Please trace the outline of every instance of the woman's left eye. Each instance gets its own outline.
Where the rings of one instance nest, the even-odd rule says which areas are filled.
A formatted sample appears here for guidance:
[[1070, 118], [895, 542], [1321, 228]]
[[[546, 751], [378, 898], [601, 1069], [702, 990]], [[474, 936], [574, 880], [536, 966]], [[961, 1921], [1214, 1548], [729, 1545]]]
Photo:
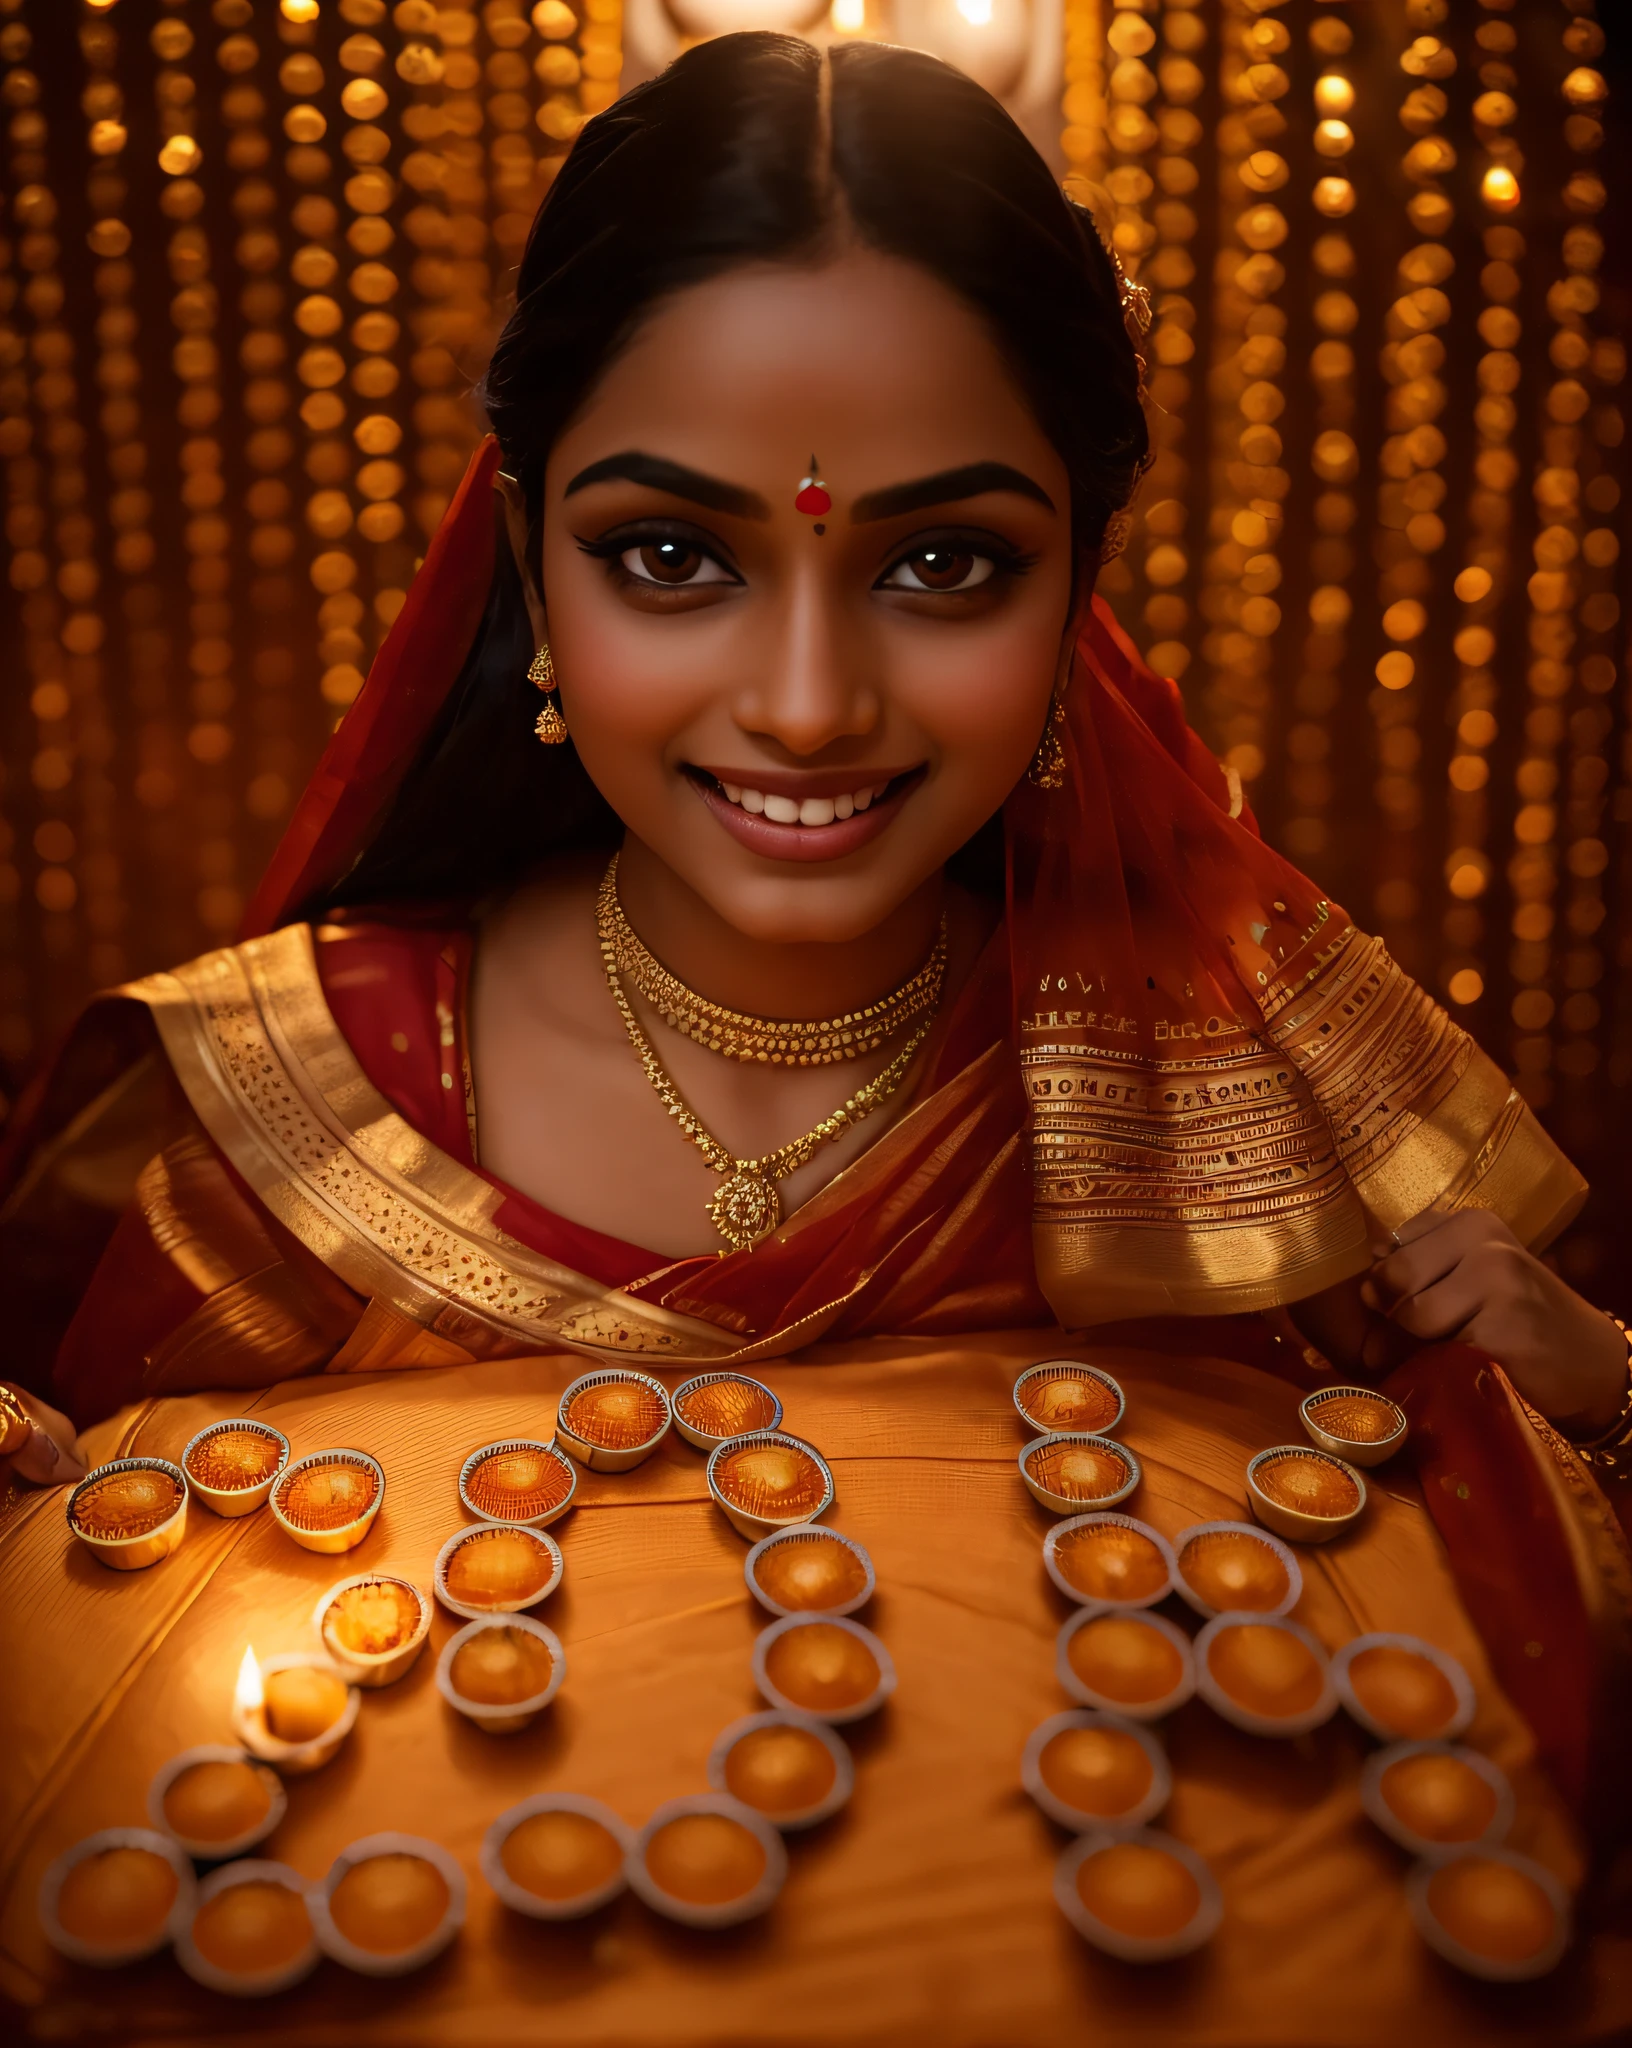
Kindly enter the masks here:
[[884, 578], [882, 587], [937, 593], [961, 592], [973, 589], [988, 581], [995, 572], [994, 558], [979, 553], [968, 546], [933, 544], [918, 549], [896, 563]]
[[694, 544], [678, 540], [648, 542], [623, 550], [618, 559], [627, 574], [638, 581], [663, 587], [690, 587], [727, 582], [732, 580], [720, 564]]

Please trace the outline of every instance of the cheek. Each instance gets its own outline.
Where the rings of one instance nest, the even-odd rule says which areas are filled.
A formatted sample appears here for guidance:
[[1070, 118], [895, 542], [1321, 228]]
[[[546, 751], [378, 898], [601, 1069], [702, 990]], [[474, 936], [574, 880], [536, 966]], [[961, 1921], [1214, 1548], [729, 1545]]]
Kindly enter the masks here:
[[652, 764], [710, 693], [711, 666], [693, 633], [673, 631], [674, 622], [631, 612], [614, 594], [602, 565], [573, 551], [559, 561], [546, 554], [549, 629], [568, 720], [592, 773], [601, 780], [599, 755], [606, 753], [608, 770], [625, 779]]
[[897, 697], [932, 745], [942, 778], [962, 791], [1008, 790], [1033, 754], [1044, 722], [1058, 664], [1061, 622], [1039, 606], [1036, 612], [994, 623], [989, 629], [945, 634], [898, 665]]

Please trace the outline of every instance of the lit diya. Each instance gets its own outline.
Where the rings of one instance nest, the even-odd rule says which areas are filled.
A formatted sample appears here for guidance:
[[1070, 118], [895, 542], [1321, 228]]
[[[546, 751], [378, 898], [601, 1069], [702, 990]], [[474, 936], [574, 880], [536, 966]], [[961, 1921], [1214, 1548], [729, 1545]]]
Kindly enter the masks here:
[[845, 1617], [792, 1615], [771, 1624], [757, 1637], [752, 1658], [755, 1683], [775, 1707], [839, 1725], [872, 1713], [894, 1690], [897, 1678], [887, 1648], [873, 1632]]
[[1021, 1372], [1014, 1384], [1013, 1399], [1021, 1418], [1039, 1432], [1104, 1434], [1115, 1428], [1126, 1410], [1122, 1388], [1111, 1376], [1091, 1366], [1068, 1360], [1046, 1360]]
[[1151, 1526], [1126, 1515], [1099, 1513], [1075, 1517], [1050, 1529], [1044, 1541], [1044, 1565], [1055, 1585], [1072, 1600], [1113, 1606], [1142, 1607], [1155, 1604], [1171, 1589], [1175, 1555], [1166, 1539]]
[[144, 1829], [123, 1827], [103, 1830], [77, 1843], [47, 1869], [39, 1891], [39, 1911], [42, 1928], [51, 1945], [72, 1961], [110, 1968], [150, 1955], [169, 1941], [192, 1909], [196, 1889], [192, 1868], [182, 1848], [169, 1836]]
[[467, 1883], [458, 1862], [436, 1843], [406, 1834], [380, 1833], [353, 1844], [338, 1856], [320, 1887], [310, 1895], [309, 1903], [318, 1943], [327, 1955], [354, 1971], [371, 1976], [395, 1976], [422, 1967], [448, 1946], [464, 1922]]
[[1443, 1958], [1466, 1973], [1489, 1981], [1512, 1982], [1538, 1977], [1555, 1967], [1567, 1948], [1571, 1932], [1568, 1896], [1552, 1873], [1533, 1860], [1504, 1849], [1488, 1847], [1418, 1864], [1409, 1879], [1408, 1896], [1418, 1932]]
[[1368, 1816], [1395, 1841], [1416, 1855], [1441, 1855], [1446, 1851], [1497, 1842], [1505, 1838], [1513, 1820], [1514, 1800], [1508, 1780], [1498, 1767], [1470, 1749], [1445, 1743], [1407, 1742], [1394, 1745], [1369, 1758], [1362, 1776], [1361, 1799]]
[[208, 1425], [193, 1436], [183, 1451], [181, 1461], [191, 1491], [215, 1513], [226, 1518], [237, 1518], [257, 1510], [266, 1500], [275, 1481], [289, 1463], [289, 1440], [279, 1431], [253, 1418], [235, 1418]]
[[476, 1620], [456, 1633], [444, 1646], [435, 1672], [438, 1689], [453, 1708], [486, 1732], [500, 1734], [521, 1731], [553, 1700], [565, 1678], [566, 1662], [563, 1647], [553, 1631], [527, 1617], [518, 1615]]
[[810, 1716], [777, 1711], [746, 1716], [722, 1731], [707, 1762], [709, 1779], [716, 1790], [755, 1810], [780, 1830], [812, 1827], [846, 1804], [854, 1786], [853, 1764], [847, 1746], [829, 1727]]
[[286, 1812], [287, 1799], [277, 1774], [242, 1748], [203, 1745], [180, 1753], [158, 1771], [148, 1791], [148, 1812], [154, 1826], [170, 1834], [189, 1855], [201, 1861], [223, 1861], [241, 1855], [271, 1833]]
[[714, 1499], [738, 1533], [754, 1541], [778, 1529], [815, 1520], [831, 1505], [834, 1497], [833, 1476], [823, 1457], [809, 1444], [783, 1432], [767, 1431], [725, 1442], [711, 1452], [705, 1478]]
[[547, 1528], [563, 1517], [573, 1504], [578, 1482], [577, 1466], [557, 1445], [529, 1440], [504, 1440], [481, 1447], [467, 1458], [459, 1476], [459, 1497], [467, 1512], [479, 1520]]
[[1409, 1432], [1405, 1411], [1387, 1397], [1368, 1387], [1339, 1386], [1315, 1391], [1301, 1402], [1299, 1413], [1306, 1432], [1317, 1446], [1356, 1466], [1369, 1467], [1381, 1464], [1401, 1448]]
[[143, 1569], [169, 1556], [184, 1538], [189, 1490], [182, 1468], [166, 1460], [136, 1457], [115, 1460], [94, 1470], [74, 1488], [66, 1506], [69, 1529], [103, 1565], [126, 1571]]
[[1113, 1715], [1079, 1710], [1053, 1715], [1032, 1732], [1022, 1756], [1021, 1779], [1027, 1792], [1050, 1818], [1076, 1831], [1108, 1826], [1129, 1827], [1149, 1821], [1162, 1809], [1171, 1793], [1171, 1774], [1159, 1744], [1146, 1730]]
[[380, 1688], [404, 1676], [418, 1656], [429, 1634], [431, 1608], [429, 1598], [413, 1583], [392, 1577], [364, 1574], [343, 1580], [322, 1594], [313, 1613], [314, 1625], [333, 1664], [349, 1683], [368, 1689]]
[[233, 1704], [233, 1733], [251, 1754], [286, 1774], [303, 1774], [321, 1767], [331, 1759], [355, 1724], [360, 1707], [360, 1694], [323, 1655], [290, 1654], [269, 1659], [263, 1666], [248, 1647], [240, 1666]]
[[1308, 1543], [1326, 1542], [1353, 1524], [1364, 1508], [1367, 1496], [1365, 1483], [1358, 1472], [1341, 1459], [1323, 1450], [1297, 1446], [1278, 1446], [1257, 1455], [1247, 1466], [1247, 1492], [1256, 1517], [1279, 1535]]
[[815, 1613], [846, 1615], [861, 1607], [871, 1597], [876, 1581], [870, 1558], [861, 1544], [832, 1530], [806, 1526], [773, 1533], [755, 1545], [745, 1559], [745, 1577], [750, 1592], [774, 1614]]
[[1385, 1741], [1444, 1740], [1461, 1733], [1471, 1721], [1475, 1703], [1473, 1687], [1459, 1662], [1423, 1639], [1405, 1634], [1372, 1633], [1351, 1640], [1333, 1657], [1332, 1678], [1346, 1711], [1372, 1734]]
[[1055, 1898], [1063, 1913], [1080, 1934], [1097, 1948], [1128, 1962], [1159, 1962], [1190, 1953], [1211, 1938], [1222, 1916], [1220, 1889], [1202, 1860], [1186, 1845], [1153, 1829], [1139, 1828], [1120, 1834], [1090, 1833], [1064, 1851], [1055, 1871]]
[[1057, 1643], [1056, 1672], [1067, 1693], [1089, 1707], [1141, 1721], [1157, 1719], [1183, 1705], [1196, 1687], [1190, 1640], [1166, 1619], [1144, 1610], [1102, 1611], [1086, 1608], [1063, 1625]]
[[675, 1428], [692, 1447], [707, 1451], [734, 1437], [778, 1429], [783, 1417], [783, 1405], [771, 1389], [750, 1377], [726, 1371], [697, 1375], [677, 1389], [673, 1397]]
[[265, 1996], [284, 1991], [308, 1975], [321, 1957], [307, 1903], [308, 1883], [297, 1872], [277, 1862], [246, 1860], [220, 1869], [202, 1881], [193, 1917], [176, 1939], [176, 1957], [184, 1971], [198, 1983], [231, 1996]]
[[1073, 1515], [1090, 1506], [1112, 1508], [1134, 1491], [1143, 1475], [1138, 1460], [1130, 1450], [1108, 1438], [1089, 1434], [1053, 1434], [1033, 1439], [1019, 1454], [1020, 1475], [1037, 1502], [1056, 1514]]
[[562, 1395], [557, 1413], [556, 1440], [561, 1448], [581, 1464], [600, 1471], [624, 1471], [638, 1465], [654, 1451], [669, 1429], [672, 1413], [668, 1392], [656, 1378], [627, 1369], [590, 1372], [571, 1383]]
[[323, 1554], [342, 1554], [364, 1541], [384, 1501], [385, 1477], [382, 1467], [368, 1454], [348, 1448], [309, 1453], [285, 1469], [269, 1496], [272, 1512], [279, 1525], [300, 1547]]
[[1301, 1570], [1293, 1553], [1279, 1539], [1249, 1523], [1217, 1522], [1195, 1525], [1174, 1539], [1176, 1563], [1175, 1585], [1183, 1600], [1206, 1620], [1224, 1612], [1278, 1615], [1290, 1611], [1302, 1594]]
[[1304, 1733], [1329, 1719], [1338, 1705], [1325, 1652], [1308, 1630], [1283, 1617], [1244, 1618], [1226, 1613], [1209, 1622], [1198, 1635], [1194, 1648], [1198, 1690], [1218, 1714], [1249, 1733], [1285, 1737]]
[[568, 1793], [546, 1793], [525, 1800], [501, 1815], [486, 1832], [481, 1852], [481, 1870], [503, 1903], [528, 1917], [549, 1920], [578, 1918], [599, 1908], [624, 1889], [626, 1860], [634, 1834], [612, 1810], [595, 1799]]
[[437, 1597], [454, 1612], [470, 1619], [513, 1613], [531, 1607], [557, 1590], [565, 1564], [558, 1543], [545, 1531], [507, 1524], [477, 1523], [458, 1532], [443, 1547], [435, 1562], [434, 1581]]
[[739, 1923], [765, 1910], [779, 1893], [787, 1874], [787, 1856], [779, 1834], [761, 1814], [727, 1796], [715, 1794], [674, 1799], [659, 1807], [637, 1836], [628, 1863], [629, 1884], [647, 1904], [664, 1916], [694, 1927], [716, 1928]]

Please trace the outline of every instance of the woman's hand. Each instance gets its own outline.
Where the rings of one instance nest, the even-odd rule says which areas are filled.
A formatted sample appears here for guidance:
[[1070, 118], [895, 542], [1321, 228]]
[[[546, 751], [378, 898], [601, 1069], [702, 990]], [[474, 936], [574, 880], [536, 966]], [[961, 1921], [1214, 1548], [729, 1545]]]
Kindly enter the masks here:
[[48, 1486], [77, 1483], [87, 1470], [72, 1423], [59, 1411], [22, 1390], [0, 1382], [0, 1470], [37, 1484]]
[[1421, 1342], [1457, 1339], [1478, 1347], [1497, 1359], [1532, 1406], [1583, 1439], [1611, 1426], [1627, 1397], [1628, 1341], [1607, 1317], [1587, 1303], [1517, 1241], [1507, 1224], [1490, 1211], [1470, 1209], [1451, 1213], [1427, 1210], [1396, 1230], [1392, 1245], [1374, 1247], [1376, 1261], [1366, 1276], [1293, 1307], [1296, 1324], [1337, 1365], [1378, 1373], [1393, 1367]]

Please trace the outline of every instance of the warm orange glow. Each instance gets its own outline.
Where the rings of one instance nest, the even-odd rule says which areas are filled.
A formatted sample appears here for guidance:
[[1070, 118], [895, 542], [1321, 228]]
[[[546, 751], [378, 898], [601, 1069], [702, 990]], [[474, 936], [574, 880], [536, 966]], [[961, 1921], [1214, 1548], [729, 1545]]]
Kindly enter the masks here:
[[1351, 81], [1337, 73], [1327, 73], [1318, 78], [1313, 89], [1314, 102], [1317, 112], [1324, 117], [1340, 117], [1346, 115], [1354, 106], [1356, 94]]
[[1481, 196], [1486, 207], [1493, 212], [1506, 213], [1517, 209], [1521, 196], [1519, 182], [1512, 170], [1502, 165], [1493, 165], [1485, 171], [1481, 184]]
[[261, 1669], [252, 1647], [247, 1646], [241, 1661], [235, 1687], [234, 1698], [235, 1707], [240, 1714], [251, 1715], [259, 1713], [264, 1705], [264, 1684]]

